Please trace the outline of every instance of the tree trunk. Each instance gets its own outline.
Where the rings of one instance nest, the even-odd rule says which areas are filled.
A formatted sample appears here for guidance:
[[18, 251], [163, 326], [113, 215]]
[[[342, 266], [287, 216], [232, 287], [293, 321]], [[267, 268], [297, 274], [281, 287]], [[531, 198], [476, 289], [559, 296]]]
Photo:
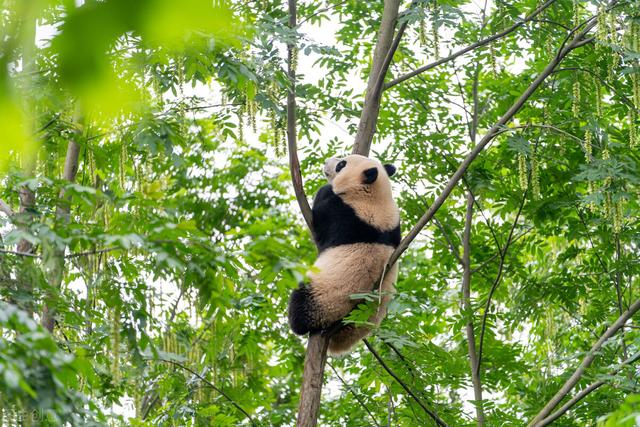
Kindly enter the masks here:
[[[64, 261], [65, 248], [54, 248], [53, 264], [47, 273], [48, 280], [53, 293], [60, 288], [64, 274], [65, 259]], [[70, 183], [74, 183], [78, 168], [78, 162], [80, 147], [75, 138], [79, 136], [76, 134], [74, 139], [69, 140], [64, 167], [63, 178]], [[69, 223], [70, 209], [69, 201], [65, 194], [65, 190], [61, 188], [59, 196], [60, 201], [56, 209], [56, 220], [65, 223]], [[41, 323], [44, 327], [51, 332], [53, 331], [55, 322], [55, 310], [50, 299], [43, 308]]]
[[368, 80], [363, 109], [361, 115], [358, 129], [352, 151], [353, 153], [368, 156], [376, 128], [377, 121], [379, 114], [382, 91], [382, 84], [388, 68], [390, 60], [386, 61], [388, 54], [393, 54], [392, 45], [395, 25], [398, 15], [400, 0], [385, 0], [383, 13]]

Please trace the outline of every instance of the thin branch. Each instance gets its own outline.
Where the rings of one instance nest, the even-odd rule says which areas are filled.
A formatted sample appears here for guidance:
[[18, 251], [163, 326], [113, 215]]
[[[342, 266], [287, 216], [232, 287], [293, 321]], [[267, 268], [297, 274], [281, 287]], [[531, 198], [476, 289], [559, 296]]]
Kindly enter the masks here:
[[159, 359], [163, 362], [166, 362], [178, 367], [190, 373], [196, 377], [202, 382], [217, 392], [230, 402], [233, 406], [245, 415], [250, 421], [253, 426], [257, 425], [256, 421], [252, 418], [250, 414], [245, 410], [227, 394], [225, 392], [192, 369], [178, 362], [164, 359]]
[[[504, 126], [509, 122], [535, 92], [542, 83], [568, 54], [575, 48], [574, 44], [581, 40], [582, 34], [580, 34], [568, 45], [561, 49], [545, 68], [533, 81], [529, 86], [480, 141], [471, 151], [462, 162], [445, 187], [443, 191], [426, 212], [403, 239], [399, 245], [392, 254], [387, 264], [387, 272], [392, 266], [429, 221], [444, 203], [463, 176], [470, 165], [475, 159], [492, 140], [503, 131]], [[555, 0], [551, 0], [544, 5], [546, 5]]]
[[479, 376], [482, 361], [483, 345], [486, 328], [486, 324], [491, 303], [494, 294], [501, 280], [505, 261], [508, 250], [513, 240], [513, 234], [523, 209], [527, 195], [527, 190], [524, 191], [523, 197], [514, 221], [511, 228], [506, 242], [503, 249], [500, 252], [500, 261], [497, 274], [491, 288], [486, 302], [482, 319], [480, 336], [479, 340], [478, 361], [476, 368], [476, 372]]
[[26, 257], [36, 258], [40, 258], [42, 256], [34, 254], [30, 252], [23, 252], [10, 250], [0, 249], [0, 253], [9, 254]]
[[522, 20], [517, 22], [503, 31], [481, 40], [455, 52], [448, 56], [426, 65], [401, 76], [385, 84], [383, 90], [386, 90], [415, 76], [445, 63], [453, 60], [460, 56], [465, 54], [477, 48], [484, 46], [509, 34], [516, 30], [534, 18], [556, 1], [557, 0], [549, 0], [537, 8], [530, 14]]
[[480, 377], [478, 373], [479, 360], [476, 350], [473, 317], [471, 302], [471, 291], [470, 287], [471, 279], [471, 266], [470, 258], [471, 246], [470, 241], [473, 216], [474, 198], [471, 192], [467, 192], [467, 203], [465, 219], [465, 224], [463, 236], [463, 250], [462, 265], [463, 269], [462, 288], [462, 302], [461, 306], [463, 317], [467, 317], [466, 328], [470, 369], [473, 384], [477, 425], [481, 427], [485, 424], [485, 417], [483, 409], [482, 386]]
[[337, 377], [342, 383], [345, 388], [353, 395], [356, 400], [360, 405], [367, 413], [370, 417], [376, 426], [381, 427], [381, 426], [376, 419], [372, 413], [366, 405], [361, 399], [355, 391], [339, 374], [335, 368], [331, 363], [327, 363]]
[[[537, 427], [542, 427], [547, 425], [554, 421], [565, 413], [585, 397], [603, 385], [607, 383], [607, 380], [598, 380], [585, 388], [578, 393], [571, 399], [565, 403], [562, 407], [538, 423]], [[616, 369], [609, 373], [609, 375], [614, 375], [620, 371], [625, 366], [635, 362], [640, 358], [640, 352], [630, 358], [629, 358], [619, 365]]]
[[628, 310], [623, 313], [606, 331], [591, 348], [578, 367], [571, 376], [560, 389], [534, 418], [528, 425], [529, 427], [539, 425], [540, 421], [544, 420], [568, 393], [569, 393], [582, 377], [586, 370], [592, 363], [596, 357], [599, 351], [606, 341], [614, 335], [640, 308], [640, 298], [630, 306]]
[[405, 383], [393, 372], [367, 340], [368, 339], [363, 339], [364, 343], [368, 349], [385, 370], [395, 379], [410, 396], [436, 423], [439, 426], [448, 426], [433, 410], [429, 409]]

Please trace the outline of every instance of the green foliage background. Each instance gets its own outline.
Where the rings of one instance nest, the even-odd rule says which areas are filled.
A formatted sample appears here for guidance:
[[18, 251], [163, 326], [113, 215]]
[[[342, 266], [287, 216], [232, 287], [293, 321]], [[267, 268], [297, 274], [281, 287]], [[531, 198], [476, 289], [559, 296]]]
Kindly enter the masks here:
[[[286, 301], [316, 254], [293, 197], [284, 145], [286, 78], [284, 44], [293, 40], [297, 46], [300, 151], [307, 195], [322, 185], [321, 166], [326, 156], [348, 152], [356, 129], [383, 2], [335, 1], [298, 3], [298, 31], [287, 28], [286, 5], [276, 1], [236, 2], [193, 0], [86, 1], [80, 8], [71, 0], [4, 1], [0, 17], [0, 198], [12, 210], [0, 216], [0, 379], [1, 425], [289, 425], [295, 420], [305, 343], [290, 333], [286, 320]], [[490, 128], [553, 57], [573, 27], [600, 11], [592, 41], [570, 54], [467, 172], [465, 179], [402, 258], [397, 294], [388, 317], [370, 341], [387, 364], [422, 400], [452, 426], [476, 424], [464, 325], [472, 319], [478, 341], [488, 298], [481, 370], [487, 425], [521, 425], [534, 416], [568, 378], [597, 338], [639, 296], [638, 113], [640, 106], [640, 4], [621, 1], [605, 12], [605, 2], [556, 0], [538, 17], [505, 37], [385, 91], [372, 155], [400, 166], [395, 188], [405, 230], [416, 222], [473, 145], [473, 98], [477, 93], [478, 134]], [[419, 1], [403, 4], [409, 27], [391, 66], [389, 80], [512, 25], [540, 5], [532, 0], [490, 3], [485, 11], [466, 0]], [[349, 356], [330, 360], [320, 414], [321, 426], [431, 425], [432, 420], [362, 345]], [[633, 321], [605, 345], [575, 391], [603, 378], [606, 383], [556, 422], [560, 426], [633, 425], [638, 414], [638, 370], [621, 362], [640, 352], [638, 321]], [[472, 311], [460, 309], [461, 243], [467, 189], [477, 200], [471, 235]], [[69, 141], [80, 145], [77, 177], [71, 184], [62, 177]], [[56, 27], [52, 40], [35, 44], [36, 28]], [[52, 335], [39, 325], [45, 307], [56, 319]], [[314, 42], [316, 33], [335, 30], [335, 44]], [[346, 128], [342, 138], [327, 138], [327, 122]], [[21, 204], [20, 195], [32, 192], [34, 204]], [[70, 209], [69, 219], [59, 213], [62, 206]]]

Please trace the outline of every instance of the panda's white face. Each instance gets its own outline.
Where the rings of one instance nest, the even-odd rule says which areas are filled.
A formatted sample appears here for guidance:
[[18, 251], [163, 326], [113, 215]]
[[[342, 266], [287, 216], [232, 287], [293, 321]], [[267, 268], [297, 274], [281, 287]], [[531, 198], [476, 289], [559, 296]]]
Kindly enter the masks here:
[[332, 184], [336, 193], [347, 191], [349, 189], [361, 188], [363, 186], [375, 187], [379, 176], [386, 177], [387, 179], [395, 173], [396, 169], [393, 165], [388, 164], [383, 166], [379, 161], [359, 155], [350, 155], [343, 158], [330, 158], [326, 160], [323, 170], [325, 176], [330, 184]]
[[382, 230], [391, 230], [399, 224], [399, 212], [392, 195], [390, 177], [397, 171], [393, 165], [382, 165], [379, 161], [360, 155], [350, 155], [342, 158], [331, 158], [326, 161], [324, 168], [324, 172], [335, 194], [339, 196], [346, 204], [350, 206], [363, 221]]

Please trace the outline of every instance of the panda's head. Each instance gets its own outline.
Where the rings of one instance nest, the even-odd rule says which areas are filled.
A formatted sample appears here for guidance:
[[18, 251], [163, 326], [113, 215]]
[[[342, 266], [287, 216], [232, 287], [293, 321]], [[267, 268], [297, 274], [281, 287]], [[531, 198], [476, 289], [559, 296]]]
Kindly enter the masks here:
[[396, 170], [395, 166], [388, 164], [382, 165], [379, 161], [360, 155], [353, 154], [342, 158], [330, 158], [325, 162], [324, 173], [327, 179], [332, 186], [334, 192], [339, 195], [373, 195], [390, 194], [391, 188], [389, 178], [395, 174]]

